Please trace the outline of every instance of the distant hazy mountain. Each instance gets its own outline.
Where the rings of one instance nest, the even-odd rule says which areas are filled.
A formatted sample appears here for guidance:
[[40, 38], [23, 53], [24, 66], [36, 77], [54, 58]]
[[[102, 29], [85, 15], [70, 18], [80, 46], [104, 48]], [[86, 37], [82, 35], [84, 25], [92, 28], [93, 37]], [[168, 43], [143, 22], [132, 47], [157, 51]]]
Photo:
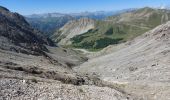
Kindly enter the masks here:
[[53, 18], [56, 17], [54, 18], [69, 16], [76, 18], [80, 18], [85, 17], [97, 19], [103, 19], [109, 16], [116, 14], [117, 12], [121, 12], [119, 11], [107, 11], [109, 12], [103, 11], [97, 11], [95, 12], [87, 12], [73, 13], [67, 13], [69, 14], [65, 13], [52, 13], [38, 14], [34, 14], [25, 16], [25, 17], [30, 18]]
[[26, 18], [26, 19], [30, 24], [32, 26], [37, 29], [41, 30], [43, 32], [47, 34], [45, 35], [50, 35], [56, 30], [63, 26], [69, 21], [74, 19], [74, 18], [68, 15], [62, 15], [58, 14], [60, 15], [54, 14], [47, 14], [49, 15], [43, 14], [45, 15], [32, 15]]
[[124, 9], [126, 10], [114, 11], [103, 11], [89, 12], [73, 13], [66, 14], [64, 13], [51, 13], [41, 14], [37, 14], [29, 15], [25, 16], [27, 21], [35, 28], [36, 28], [44, 32], [48, 35], [50, 35], [60, 28], [65, 25], [68, 21], [82, 18], [89, 18], [97, 20], [102, 20], [108, 17], [109, 16], [115, 15], [118, 14], [125, 12], [131, 11], [135, 9]]
[[[169, 10], [161, 9], [156, 9], [145, 7], [147, 8], [143, 8], [131, 11], [127, 11], [123, 13], [118, 14], [113, 16], [111, 16], [104, 20], [99, 20], [95, 21], [95, 25], [93, 29], [91, 29], [87, 32], [83, 34], [78, 35], [72, 38], [71, 37], [72, 45], [72, 46], [80, 48], [90, 49], [92, 50], [101, 49], [107, 46], [112, 44], [116, 44], [130, 40], [137, 36], [141, 35], [142, 34], [147, 31], [152, 29], [159, 25], [164, 23], [170, 20], [170, 12]], [[71, 28], [70, 33], [72, 30]]]
[[25, 17], [30, 18], [43, 18], [56, 17], [63, 17], [67, 15], [68, 14], [56, 13], [46, 13], [44, 14], [36, 14], [28, 15]]
[[93, 19], [95, 19], [99, 20], [104, 19], [109, 16], [116, 14], [116, 12], [114, 11], [107, 12], [105, 11], [98, 11], [94, 12], [86, 12], [76, 13], [72, 13], [68, 14], [71, 15], [73, 17], [77, 18], [77, 19], [85, 17]]

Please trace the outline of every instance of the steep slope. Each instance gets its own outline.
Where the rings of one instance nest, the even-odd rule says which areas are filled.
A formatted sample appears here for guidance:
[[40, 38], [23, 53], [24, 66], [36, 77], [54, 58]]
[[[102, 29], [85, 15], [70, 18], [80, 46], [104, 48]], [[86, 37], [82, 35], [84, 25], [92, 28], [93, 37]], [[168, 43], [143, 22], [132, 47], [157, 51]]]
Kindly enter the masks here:
[[[151, 93], [155, 94], [154, 95], [150, 95], [150, 97], [154, 97], [150, 100], [158, 100], [158, 98], [162, 100], [165, 100], [170, 97], [168, 95], [170, 91], [170, 88], [163, 89], [163, 87], [167, 87], [170, 85], [167, 83], [165, 83], [170, 81], [170, 72], [169, 74], [170, 66], [170, 61], [169, 63], [170, 57], [170, 22], [166, 22], [168, 23], [161, 25], [150, 31], [138, 37], [131, 41], [126, 43], [126, 47], [115, 52], [110, 52], [109, 54], [96, 58], [91, 59], [87, 62], [78, 67], [74, 68], [76, 70], [83, 73], [90, 73], [90, 74], [94, 73], [100, 76], [103, 80], [113, 82], [117, 81], [121, 83], [123, 81], [128, 88], [128, 84], [132, 84], [133, 82], [137, 83], [139, 85], [136, 86], [133, 84], [132, 87], [127, 89], [129, 91], [133, 90], [134, 94], [137, 90], [139, 94], [144, 95], [148, 95]], [[147, 91], [147, 93], [146, 94], [141, 92], [142, 91]], [[141, 88], [142, 86], [147, 87], [149, 88]], [[163, 94], [164, 96], [161, 95]]]
[[69, 22], [65, 25], [58, 31], [52, 36], [53, 40], [56, 42], [58, 42], [58, 44], [63, 45], [67, 45], [71, 44], [71, 43], [70, 39], [77, 35], [83, 34], [84, 33], [88, 31], [89, 30], [94, 28], [94, 20], [87, 18], [82, 18], [82, 19], [71, 21]]
[[[102, 56], [98, 58], [94, 58], [88, 62], [85, 63], [80, 67], [81, 71], [88, 72], [94, 72], [98, 71], [104, 74], [100, 74], [102, 75], [111, 76], [113, 75], [116, 80], [116, 76], [123, 75], [122, 77], [117, 77], [121, 79], [126, 79], [139, 80], [138, 74], [139, 75], [143, 76], [141, 75], [147, 74], [146, 69], [148, 72], [151, 68], [153, 72], [154, 71], [166, 71], [166, 68], [170, 67], [169, 66], [169, 49], [170, 37], [169, 39], [170, 33], [170, 22], [167, 22], [166, 24], [158, 26], [158, 27], [138, 37], [131, 41], [126, 43], [126, 47], [116, 52], [110, 52], [109, 54]], [[142, 79], [148, 79], [161, 80], [161, 79], [155, 78], [155, 79], [151, 76], [149, 77], [142, 77]], [[162, 73], [162, 75], [158, 77], [162, 77], [162, 81], [163, 80], [166, 80], [167, 77], [165, 77], [166, 75]], [[137, 70], [130, 71], [131, 67]], [[160, 68], [162, 70], [156, 70], [156, 68]], [[129, 74], [133, 76], [134, 74], [134, 77], [130, 77]], [[157, 74], [161, 74], [159, 73], [154, 73]], [[142, 72], [145, 71], [145, 73]], [[155, 74], [154, 77], [156, 77]]]
[[124, 13], [110, 17], [104, 21], [97, 21], [95, 25], [95, 28], [91, 30], [86, 33], [76, 36], [72, 38], [72, 46], [80, 48], [90, 49], [94, 50], [97, 49], [101, 49], [109, 45], [114, 44], [118, 44], [132, 39], [146, 32], [147, 31], [152, 29], [157, 26], [166, 22], [170, 19], [170, 11], [161, 9], [143, 8], [137, 10]]
[[[52, 41], [49, 39], [45, 37], [38, 31], [30, 27], [29, 25], [22, 16], [16, 13], [12, 13], [7, 9], [3, 7], [0, 7], [0, 65], [1, 73], [0, 75], [5, 75], [5, 77], [13, 77], [13, 75], [18, 78], [22, 77], [21, 73], [29, 73], [27, 74], [23, 74], [26, 76], [24, 77], [35, 76], [33, 75], [40, 77], [46, 78], [46, 77], [54, 79], [54, 78], [61, 81], [67, 76], [74, 80], [77, 80], [76, 74], [72, 73], [71, 67], [75, 65], [80, 64], [85, 58], [82, 57], [77, 55], [77, 53], [71, 50], [66, 50], [62, 48], [56, 47], [54, 46]], [[7, 70], [9, 70], [14, 72], [10, 74]], [[64, 72], [70, 73], [67, 75]], [[69, 81], [73, 83], [75, 83], [73, 81]]]
[[49, 39], [43, 36], [42, 35], [39, 31], [32, 28], [29, 25], [22, 16], [16, 13], [13, 13], [8, 10], [8, 9], [1, 7], [0, 8], [0, 41], [1, 49], [12, 51], [21, 52], [23, 53], [38, 54], [42, 53], [43, 49], [45, 51], [47, 51], [46, 47], [43, 45], [54, 45], [52, 41]]

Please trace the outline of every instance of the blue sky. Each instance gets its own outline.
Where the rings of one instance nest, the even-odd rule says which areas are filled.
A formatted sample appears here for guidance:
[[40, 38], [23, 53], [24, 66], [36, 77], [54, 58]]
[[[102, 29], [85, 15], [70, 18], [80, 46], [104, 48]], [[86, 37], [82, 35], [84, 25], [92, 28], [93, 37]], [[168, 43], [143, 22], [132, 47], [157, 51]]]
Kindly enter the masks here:
[[26, 15], [40, 13], [57, 12], [66, 13], [75, 12], [94, 11], [111, 11], [124, 9], [131, 8], [139, 8], [147, 6], [155, 7], [164, 6], [169, 6], [170, 4], [170, 0], [0, 0], [0, 5], [6, 7], [12, 11], [17, 12], [21, 14]]

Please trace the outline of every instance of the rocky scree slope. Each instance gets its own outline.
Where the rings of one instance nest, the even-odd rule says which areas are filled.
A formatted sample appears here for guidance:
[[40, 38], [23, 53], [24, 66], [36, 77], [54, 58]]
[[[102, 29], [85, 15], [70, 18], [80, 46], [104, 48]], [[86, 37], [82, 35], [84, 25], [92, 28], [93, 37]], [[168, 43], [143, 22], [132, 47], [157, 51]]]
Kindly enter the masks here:
[[[47, 78], [59, 80], [68, 83], [78, 84], [79, 79], [75, 73], [74, 74], [71, 68], [76, 65], [82, 63], [86, 58], [71, 50], [58, 47], [55, 46], [53, 42], [49, 39], [42, 35], [42, 33], [37, 30], [33, 29], [25, 20], [22, 16], [16, 13], [12, 13], [7, 9], [3, 7], [0, 7], [0, 59], [0, 63], [2, 67], [3, 71], [8, 70], [14, 70], [14, 74], [19, 73], [22, 71], [30, 74], [34, 76], [34, 74], [42, 78]], [[22, 75], [15, 76], [21, 78]], [[9, 74], [9, 76], [13, 76], [13, 74]], [[66, 73], [70, 73], [67, 76]], [[68, 80], [64, 80], [68, 78]], [[82, 80], [80, 77], [80, 81]]]
[[84, 33], [88, 31], [89, 30], [94, 28], [94, 25], [95, 21], [91, 19], [87, 18], [80, 18], [82, 19], [74, 20], [69, 22], [56, 32], [52, 37], [52, 39], [60, 45], [67, 45], [71, 44], [71, 40], [70, 39], [77, 35], [83, 34]]
[[[169, 96], [170, 88], [169, 89], [170, 73], [169, 74], [170, 66], [170, 61], [169, 63], [170, 57], [170, 22], [166, 22], [168, 23], [161, 25], [150, 31], [138, 37], [131, 41], [127, 42], [125, 47], [115, 52], [111, 52], [106, 55], [101, 56], [96, 58], [89, 59], [88, 62], [86, 62], [80, 66], [76, 67], [75, 68], [76, 71], [83, 73], [95, 74], [99, 75], [102, 80], [113, 82], [120, 83], [127, 87], [131, 85], [132, 87], [127, 88], [127, 91], [132, 91], [130, 90], [136, 91], [136, 94], [140, 93], [138, 94], [148, 97], [152, 100], [165, 100], [170, 97]], [[139, 85], [134, 85], [134, 83], [136, 83]], [[143, 88], [146, 87], [148, 88]]]
[[43, 45], [48, 45], [52, 46], [54, 45], [52, 41], [49, 39], [43, 36], [40, 31], [34, 29], [25, 21], [24, 17], [23, 17], [17, 13], [13, 13], [11, 12], [7, 9], [3, 7], [0, 7], [0, 38], [1, 44], [0, 44], [1, 49], [13, 51], [18, 52], [34, 54], [40, 54], [42, 50], [47, 51], [46, 47]]
[[[112, 79], [121, 80], [121, 79], [126, 80], [143, 80], [164, 81], [168, 81], [169, 79], [168, 75], [169, 63], [170, 45], [169, 47], [170, 41], [170, 22], [166, 22], [168, 23], [161, 25], [150, 31], [138, 37], [131, 41], [127, 42], [125, 47], [115, 52], [110, 52], [109, 54], [105, 55], [95, 58], [90, 59], [79, 67], [76, 67], [79, 71], [91, 73], [94, 72], [98, 73], [103, 77], [112, 77]], [[153, 73], [148, 76], [147, 75], [152, 71], [152, 72]]]
[[[56, 47], [54, 46], [53, 42], [49, 39], [45, 37], [37, 30], [36, 30], [29, 26], [29, 25], [22, 16], [16, 13], [12, 13], [7, 9], [3, 7], [0, 7], [0, 57], [1, 75], [7, 77], [15, 77], [19, 78], [30, 76], [37, 76], [37, 77], [53, 79], [59, 80], [68, 83], [78, 84], [78, 77], [72, 72], [71, 67], [79, 63], [83, 58], [77, 56], [76, 52], [74, 52], [70, 50], [66, 50], [62, 48]], [[10, 74], [8, 71], [5, 70], [9, 70], [14, 73]], [[25, 76], [21, 73], [27, 73]], [[68, 78], [68, 82], [64, 80]], [[70, 73], [68, 75], [64, 74], [66, 73]], [[60, 54], [56, 53], [58, 52], [62, 53]]]
[[[87, 78], [89, 81], [85, 81], [84, 77], [79, 75], [72, 70], [72, 67], [82, 60], [82, 56], [77, 55], [77, 53], [71, 50], [66, 49], [57, 47], [50, 47], [54, 44], [50, 40], [41, 36], [40, 32], [30, 27], [23, 17], [16, 13], [12, 13], [7, 9], [3, 7], [0, 7], [0, 99], [21, 100], [35, 99], [48, 100], [60, 99], [69, 100], [103, 100], [104, 98], [117, 100], [122, 99], [126, 100], [132, 97], [127, 94], [116, 89], [112, 89], [107, 87], [106, 88], [95, 86], [93, 86], [95, 81], [91, 81]], [[81, 86], [81, 84], [86, 84], [88, 85]], [[87, 86], [90, 85], [90, 81], [92, 86]], [[100, 94], [100, 96], [97, 95]]]

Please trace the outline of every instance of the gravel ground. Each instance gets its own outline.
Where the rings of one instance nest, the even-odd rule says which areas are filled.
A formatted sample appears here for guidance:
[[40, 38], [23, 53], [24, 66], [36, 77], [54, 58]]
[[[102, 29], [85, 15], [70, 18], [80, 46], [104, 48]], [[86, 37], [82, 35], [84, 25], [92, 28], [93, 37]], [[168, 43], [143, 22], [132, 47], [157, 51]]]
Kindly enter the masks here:
[[113, 89], [106, 87], [86, 86], [88, 85], [80, 86], [76, 86], [68, 84], [63, 84], [59, 82], [41, 82], [35, 83], [30, 81], [24, 80], [12, 79], [2, 78], [4, 79], [0, 79], [0, 99], [3, 100], [132, 100], [130, 97], [123, 94]]
[[[139, 94], [142, 96], [146, 94], [143, 92], [146, 92], [151, 98], [149, 99], [158, 100], [168, 100], [170, 99], [169, 92], [169, 86], [168, 82], [170, 81], [170, 22], [166, 22], [168, 23], [161, 25], [150, 31], [140, 36], [133, 40], [126, 43], [125, 47], [121, 49], [114, 52], [107, 52], [106, 50], [106, 55], [101, 55], [101, 56], [90, 59], [86, 62], [79, 66], [74, 68], [74, 70], [81, 73], [96, 74], [101, 78], [106, 81], [109, 81], [115, 83], [115, 81], [121, 82], [122, 81], [130, 84], [124, 84], [125, 86], [129, 86], [132, 88], [128, 88], [127, 91], [134, 90], [136, 89], [137, 91], [132, 93]], [[149, 95], [153, 91], [150, 91], [154, 89], [155, 89], [154, 93], [156, 97]], [[155, 86], [150, 85], [151, 83], [158, 84], [160, 85], [153, 85]], [[145, 88], [145, 87], [148, 82], [148, 88]], [[137, 83], [142, 83], [140, 85]], [[143, 83], [145, 83], [145, 85], [142, 84]]]

